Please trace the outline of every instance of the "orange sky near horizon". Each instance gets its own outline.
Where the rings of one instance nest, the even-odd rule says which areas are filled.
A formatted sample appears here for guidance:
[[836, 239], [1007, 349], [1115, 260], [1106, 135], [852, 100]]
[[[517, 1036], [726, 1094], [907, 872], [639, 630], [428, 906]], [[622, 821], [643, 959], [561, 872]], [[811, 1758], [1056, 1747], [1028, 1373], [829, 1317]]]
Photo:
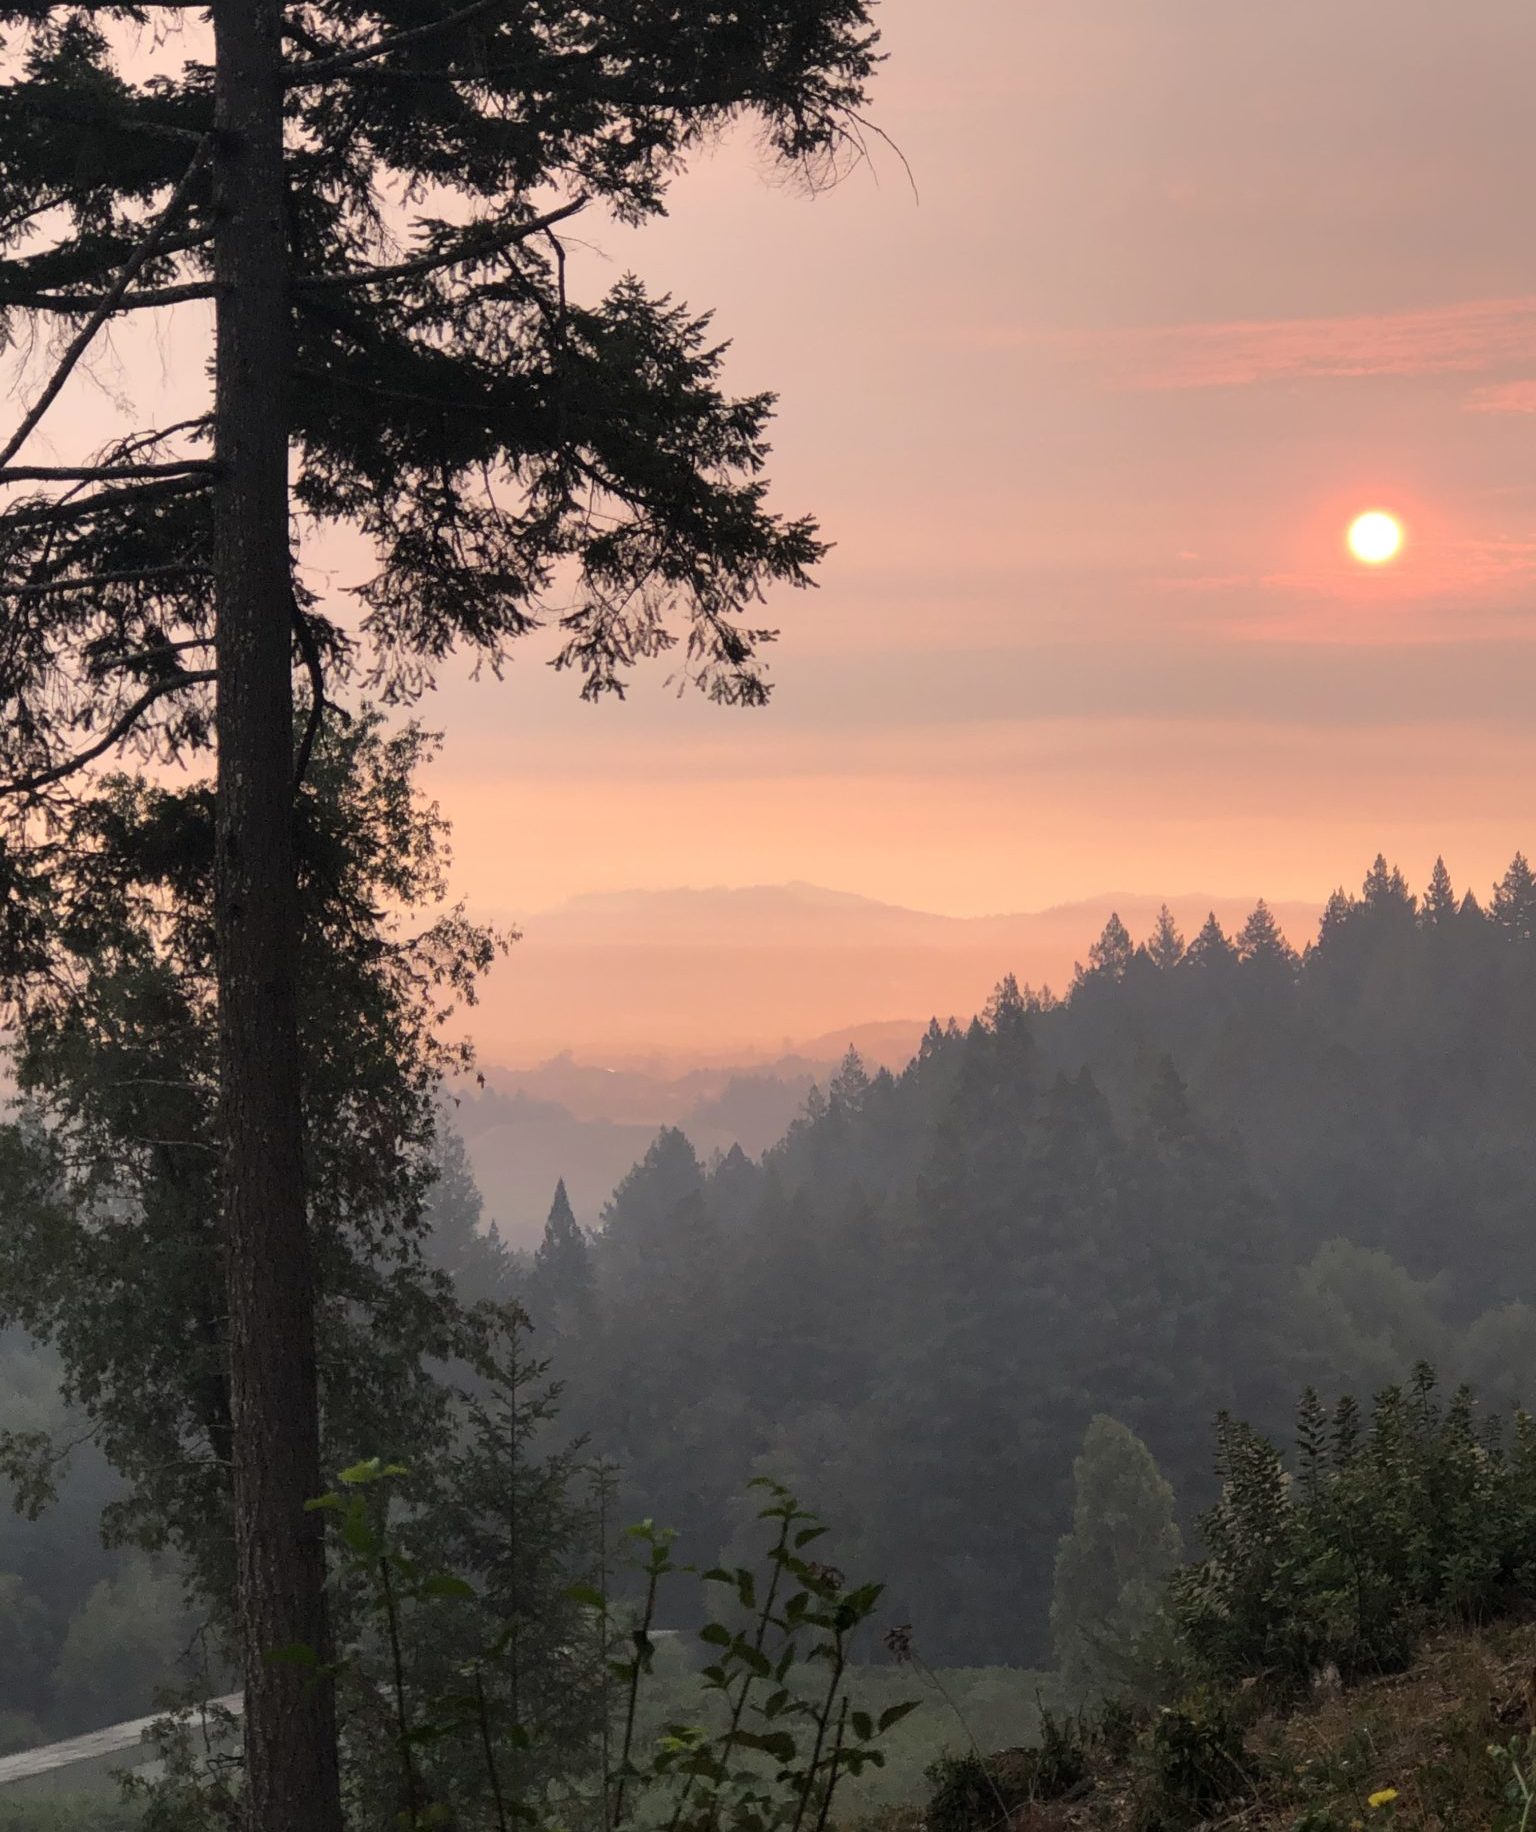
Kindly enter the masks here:
[[[810, 200], [765, 170], [745, 132], [698, 160], [662, 221], [632, 232], [585, 219], [572, 239], [572, 286], [597, 289], [630, 268], [697, 307], [715, 306], [735, 388], [778, 390], [773, 499], [786, 513], [814, 509], [835, 545], [816, 592], [769, 606], [782, 628], [771, 708], [749, 715], [676, 700], [653, 673], [625, 705], [583, 706], [534, 640], [499, 684], [452, 669], [419, 715], [449, 738], [429, 785], [456, 826], [455, 888], [479, 908], [524, 919], [586, 890], [807, 880], [956, 915], [1044, 907], [1114, 887], [1319, 900], [1384, 847], [1421, 884], [1437, 851], [1481, 896], [1516, 846], [1536, 847], [1536, 250], [1522, 233], [1536, 121], [1528, 100], [1536, 15], [1524, 0], [1484, 0], [1474, 9], [1384, 0], [1236, 8], [1227, 0], [881, 1], [887, 52], [872, 114], [910, 160], [918, 197], [887, 147], [834, 191]], [[113, 385], [185, 386], [175, 327], [73, 393], [63, 428], [110, 429]], [[1343, 545], [1350, 518], [1378, 506], [1402, 517], [1408, 541], [1391, 566], [1362, 568]]]
[[[1481, 896], [1517, 846], [1536, 844], [1536, 648], [1536, 256], [1519, 235], [1536, 14], [1508, 0], [1462, 9], [1306, 0], [1280, 11], [1189, 0], [1157, 6], [974, 0], [963, 9], [884, 0], [887, 62], [874, 112], [912, 163], [919, 201], [890, 152], [815, 201], [765, 180], [745, 142], [726, 146], [679, 187], [669, 221], [598, 242], [578, 272], [591, 281], [626, 264], [717, 313], [739, 386], [780, 390], [773, 479], [784, 508], [814, 507], [837, 543], [816, 594], [783, 600], [774, 705], [753, 716], [676, 703], [649, 680], [626, 707], [571, 708], [536, 668], [494, 687], [449, 686], [439, 702], [454, 732], [439, 776], [460, 833], [461, 875], [489, 904], [527, 914], [586, 888], [811, 880], [948, 913], [1037, 908], [1119, 886], [1319, 899], [1386, 847], [1418, 883], [1439, 851]], [[1407, 545], [1391, 566], [1363, 568], [1345, 550], [1349, 520], [1370, 506], [1401, 516]]]

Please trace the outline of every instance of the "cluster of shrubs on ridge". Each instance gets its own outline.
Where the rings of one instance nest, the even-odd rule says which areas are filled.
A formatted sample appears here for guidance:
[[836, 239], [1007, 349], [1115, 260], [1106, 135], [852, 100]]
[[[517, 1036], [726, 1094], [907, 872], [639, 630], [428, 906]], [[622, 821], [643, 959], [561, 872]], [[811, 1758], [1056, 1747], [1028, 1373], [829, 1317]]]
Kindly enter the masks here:
[[[1286, 1714], [1315, 1694], [1402, 1672], [1435, 1631], [1524, 1621], [1536, 1603], [1536, 1419], [1524, 1412], [1482, 1414], [1465, 1386], [1444, 1400], [1432, 1367], [1420, 1362], [1408, 1382], [1379, 1392], [1367, 1412], [1346, 1396], [1329, 1411], [1310, 1389], [1300, 1402], [1291, 1457], [1250, 1426], [1226, 1416], [1217, 1421], [1220, 1498], [1202, 1519], [1203, 1557], [1173, 1570], [1135, 1645], [1115, 1650], [1125, 1687], [1063, 1716], [1045, 1712], [1037, 1743], [984, 1760], [978, 1753], [942, 1759], [929, 1769], [928, 1832], [976, 1832], [1039, 1802], [1087, 1795], [1109, 1766], [1130, 1777], [1123, 1823], [1150, 1832], [1195, 1825], [1257, 1789], [1248, 1733], [1261, 1712]], [[1516, 1737], [1508, 1748], [1487, 1747], [1492, 1823], [1525, 1826], [1532, 1811], [1529, 1738]], [[1298, 1829], [1342, 1825], [1319, 1808], [1294, 1820]], [[1371, 1797], [1387, 1807], [1397, 1791], [1387, 1787]]]

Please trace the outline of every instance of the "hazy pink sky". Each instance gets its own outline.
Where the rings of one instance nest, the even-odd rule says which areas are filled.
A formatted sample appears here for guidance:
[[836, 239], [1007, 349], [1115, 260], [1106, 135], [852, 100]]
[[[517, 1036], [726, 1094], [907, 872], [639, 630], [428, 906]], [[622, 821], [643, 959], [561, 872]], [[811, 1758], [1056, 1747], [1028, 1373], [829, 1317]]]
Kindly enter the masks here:
[[[783, 509], [815, 508], [838, 545], [813, 596], [785, 596], [772, 708], [738, 715], [671, 698], [651, 679], [628, 706], [583, 707], [529, 656], [502, 686], [448, 687], [428, 714], [453, 732], [438, 782], [459, 829], [463, 886], [485, 902], [525, 912], [587, 888], [809, 879], [949, 912], [1038, 906], [1111, 886], [1321, 895], [1384, 846], [1420, 879], [1438, 850], [1481, 890], [1517, 845], [1535, 844], [1536, 250], [1528, 233], [1536, 14], [1526, 1], [1292, 0], [1282, 8], [1209, 0], [883, 0], [887, 63], [874, 113], [913, 164], [920, 202], [890, 152], [814, 202], [772, 181], [743, 137], [679, 185], [670, 219], [634, 235], [595, 228], [577, 276], [593, 286], [628, 265], [718, 315], [736, 385], [781, 392], [773, 476]], [[1342, 531], [1355, 510], [1380, 504], [1402, 513], [1410, 544], [1397, 565], [1369, 575], [1344, 556]]]
[[[652, 673], [627, 705], [583, 706], [530, 642], [501, 684], [448, 679], [422, 716], [450, 734], [433, 786], [458, 829], [457, 887], [483, 909], [525, 916], [584, 890], [807, 880], [955, 914], [1043, 906], [1111, 888], [1320, 898], [1383, 847], [1421, 882], [1437, 850], [1481, 892], [1517, 845], [1536, 846], [1536, 247], [1530, 235], [1536, 12], [1527, 0], [1286, 0], [882, 0], [888, 58], [872, 112], [910, 159], [921, 201], [887, 149], [835, 191], [810, 201], [764, 168], [746, 134], [698, 162], [665, 221], [634, 233], [584, 219], [572, 284], [594, 290], [631, 267], [696, 306], [715, 306], [734, 386], [781, 393], [772, 470], [778, 507], [818, 512], [836, 546], [817, 593], [778, 600], [777, 694], [766, 713], [730, 713], [671, 696]], [[1369, 575], [1344, 555], [1344, 525], [1371, 505], [1402, 514], [1409, 546], [1397, 565]], [[188, 348], [171, 327], [153, 355], [172, 389]], [[68, 409], [101, 426], [108, 372]]]

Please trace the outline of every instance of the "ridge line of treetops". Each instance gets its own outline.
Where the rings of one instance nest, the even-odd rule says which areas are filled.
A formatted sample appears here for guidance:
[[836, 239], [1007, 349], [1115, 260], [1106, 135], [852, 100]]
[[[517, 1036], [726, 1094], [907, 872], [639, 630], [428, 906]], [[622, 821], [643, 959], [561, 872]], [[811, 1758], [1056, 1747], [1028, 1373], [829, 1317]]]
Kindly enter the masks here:
[[[1410, 891], [1405, 874], [1378, 852], [1356, 899], [1341, 885], [1328, 896], [1320, 921], [1318, 940], [1299, 951], [1287, 939], [1262, 896], [1234, 937], [1229, 938], [1212, 909], [1192, 940], [1186, 941], [1166, 901], [1161, 905], [1151, 934], [1144, 942], [1136, 943], [1116, 910], [1111, 912], [1098, 939], [1088, 948], [1088, 968], [1077, 962], [1068, 996], [1092, 976], [1117, 980], [1147, 964], [1163, 973], [1182, 966], [1192, 969], [1276, 965], [1297, 972], [1311, 955], [1339, 933], [1358, 910], [1412, 915], [1421, 930], [1460, 921], [1469, 925], [1491, 925], [1518, 941], [1536, 940], [1536, 872], [1519, 849], [1492, 890], [1486, 910], [1470, 888], [1458, 899], [1442, 854], [1437, 856], [1422, 899]], [[571, 1239], [583, 1237], [562, 1176], [558, 1178], [542, 1239], [534, 1253], [533, 1267], [546, 1266], [569, 1251]], [[994, 1017], [999, 1006], [1016, 1000], [1028, 1011], [1049, 1011], [1063, 1003], [1048, 985], [1021, 987], [1010, 972], [1000, 980], [986, 1009]], [[842, 1064], [842, 1074], [865, 1072], [858, 1050], [850, 1045]], [[958, 1021], [952, 1016], [945, 1027], [930, 1018], [928, 1036], [959, 1032]], [[813, 1088], [808, 1105], [814, 1115], [825, 1097]]]
[[1044, 1654], [1051, 1564], [1071, 1511], [1071, 1461], [1093, 1416], [1111, 1416], [1148, 1443], [1188, 1525], [1214, 1496], [1208, 1426], [1222, 1410], [1283, 1435], [1297, 1390], [1377, 1391], [1426, 1358], [1508, 1405], [1536, 1391], [1536, 1245], [1526, 1220], [1536, 1196], [1536, 1060], [1536, 874], [1518, 853], [1486, 904], [1456, 891], [1440, 859], [1422, 898], [1378, 855], [1357, 897], [1335, 892], [1308, 947], [1293, 949], [1262, 901], [1233, 939], [1210, 917], [1187, 947], [1167, 910], [1140, 946], [1113, 915], [1062, 998], [1005, 979], [969, 1026], [933, 1021], [907, 1069], [868, 1074], [854, 1052], [761, 1160], [734, 1150], [703, 1164], [680, 1129], [666, 1128], [614, 1192], [594, 1231], [580, 1227], [561, 1188], [537, 1250], [506, 1270], [565, 1389], [565, 1420], [624, 1468], [624, 1507], [674, 1521], [693, 1545], [729, 1552], [745, 1530], [734, 1496], [753, 1473], [815, 1495], [862, 1568], [879, 1571], [935, 1659], [1030, 1664]]

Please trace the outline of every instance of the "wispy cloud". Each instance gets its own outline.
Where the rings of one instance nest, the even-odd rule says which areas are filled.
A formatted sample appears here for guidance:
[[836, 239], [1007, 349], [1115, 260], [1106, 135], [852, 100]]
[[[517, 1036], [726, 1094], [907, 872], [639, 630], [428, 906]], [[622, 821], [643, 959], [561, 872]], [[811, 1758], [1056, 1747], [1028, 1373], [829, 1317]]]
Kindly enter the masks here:
[[[1536, 358], [1536, 297], [1525, 296], [1390, 313], [1190, 323], [1057, 333], [1027, 331], [982, 333], [998, 346], [1040, 344], [1097, 369], [1105, 383], [1126, 390], [1174, 390], [1243, 387], [1272, 381], [1345, 379], [1487, 372]], [[1536, 411], [1536, 381], [1488, 389], [1486, 411]]]
[[1527, 377], [1480, 388], [1474, 391], [1465, 403], [1470, 411], [1493, 414], [1512, 415], [1536, 414], [1536, 378]]

